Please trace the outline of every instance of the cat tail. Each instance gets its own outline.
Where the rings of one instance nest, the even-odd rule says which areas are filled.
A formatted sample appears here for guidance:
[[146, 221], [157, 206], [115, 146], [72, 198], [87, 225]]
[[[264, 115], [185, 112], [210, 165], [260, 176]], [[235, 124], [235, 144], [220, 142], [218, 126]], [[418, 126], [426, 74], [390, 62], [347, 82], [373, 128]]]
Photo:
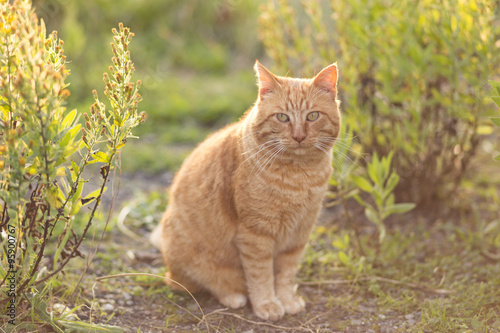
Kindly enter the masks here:
[[151, 233], [149, 237], [149, 240], [152, 245], [158, 249], [161, 249], [162, 241], [162, 223], [159, 223]]

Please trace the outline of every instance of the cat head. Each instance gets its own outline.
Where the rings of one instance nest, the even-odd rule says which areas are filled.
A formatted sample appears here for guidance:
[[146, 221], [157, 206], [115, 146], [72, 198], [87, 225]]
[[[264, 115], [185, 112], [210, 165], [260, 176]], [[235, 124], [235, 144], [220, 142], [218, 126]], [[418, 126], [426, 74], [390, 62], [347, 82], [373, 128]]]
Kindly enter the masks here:
[[338, 74], [337, 65], [333, 64], [323, 69], [313, 79], [300, 79], [276, 76], [264, 67], [260, 62], [256, 61], [254, 68], [258, 78], [259, 96], [253, 111], [251, 122], [252, 131], [258, 144], [263, 144], [267, 142], [278, 142], [284, 153], [300, 155], [326, 152], [330, 150], [339, 134], [341, 119], [339, 109], [339, 102], [337, 98], [337, 84]]

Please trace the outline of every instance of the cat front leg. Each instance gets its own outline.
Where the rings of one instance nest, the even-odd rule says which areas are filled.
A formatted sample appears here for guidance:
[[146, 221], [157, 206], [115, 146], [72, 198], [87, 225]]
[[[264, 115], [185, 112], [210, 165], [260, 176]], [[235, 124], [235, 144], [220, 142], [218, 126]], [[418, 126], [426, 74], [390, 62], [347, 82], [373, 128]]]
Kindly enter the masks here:
[[270, 237], [252, 232], [251, 230], [245, 229], [239, 233], [236, 239], [236, 243], [240, 253], [240, 258], [244, 269], [248, 292], [249, 297], [255, 314], [261, 319], [274, 321], [283, 317], [285, 310], [275, 293], [274, 284], [273, 257], [274, 245], [274, 240]]
[[300, 296], [296, 295], [296, 286], [294, 282], [296, 274], [298, 270], [300, 260], [305, 244], [285, 251], [277, 255], [275, 261], [275, 288], [277, 296], [285, 310], [289, 314], [295, 314], [305, 310], [305, 302]]

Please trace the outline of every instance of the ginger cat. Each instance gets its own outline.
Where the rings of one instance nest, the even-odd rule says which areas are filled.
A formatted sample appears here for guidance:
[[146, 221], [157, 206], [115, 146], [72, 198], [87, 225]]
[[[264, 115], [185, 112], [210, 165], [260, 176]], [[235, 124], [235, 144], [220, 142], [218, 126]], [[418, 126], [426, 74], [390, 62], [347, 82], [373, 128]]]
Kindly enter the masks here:
[[[232, 308], [245, 307], [248, 297], [256, 315], [265, 320], [279, 320], [285, 313], [295, 314], [305, 309], [305, 301], [295, 293], [294, 282], [300, 259], [320, 210], [332, 169], [332, 147], [338, 136], [340, 128], [339, 102], [337, 98], [337, 64], [326, 67], [314, 79], [299, 79], [275, 76], [257, 61], [254, 67], [258, 77], [259, 94], [256, 103], [239, 121], [215, 133], [198, 146], [186, 160], [175, 177], [170, 190], [170, 203], [157, 229], [150, 239], [160, 247], [168, 270], [167, 277], [183, 285], [191, 292], [207, 290], [223, 305]], [[178, 285], [166, 280], [172, 288], [182, 290]]]

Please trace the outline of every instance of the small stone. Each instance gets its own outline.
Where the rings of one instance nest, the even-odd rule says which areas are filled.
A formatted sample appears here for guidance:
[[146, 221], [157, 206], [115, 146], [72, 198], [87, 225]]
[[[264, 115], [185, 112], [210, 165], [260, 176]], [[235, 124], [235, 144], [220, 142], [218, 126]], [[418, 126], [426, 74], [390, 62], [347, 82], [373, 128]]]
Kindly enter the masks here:
[[64, 305], [59, 303], [56, 303], [52, 305], [53, 309], [54, 310], [62, 314], [63, 313], [66, 311], [67, 311], [67, 306]]
[[244, 332], [241, 333], [254, 333], [254, 331], [255, 330], [252, 329], [248, 330]]
[[77, 320], [79, 319], [77, 315], [74, 313], [70, 313], [71, 311], [67, 306], [59, 303], [57, 303], [52, 306], [53, 310], [58, 313], [63, 317], [68, 320]]
[[103, 305], [102, 304], [101, 309], [103, 311], [110, 312], [114, 311], [114, 306], [108, 303], [107, 303]]
[[122, 296], [125, 300], [131, 300], [132, 298], [132, 297], [129, 293], [125, 292], [124, 293], [123, 291]]
[[194, 312], [198, 310], [199, 309], [197, 304], [191, 303], [193, 304], [189, 304], [187, 307], [189, 311]]
[[378, 316], [380, 319], [384, 319], [387, 317], [383, 314], [379, 314]]
[[124, 303], [128, 306], [131, 306], [135, 303], [131, 300], [128, 300]]

